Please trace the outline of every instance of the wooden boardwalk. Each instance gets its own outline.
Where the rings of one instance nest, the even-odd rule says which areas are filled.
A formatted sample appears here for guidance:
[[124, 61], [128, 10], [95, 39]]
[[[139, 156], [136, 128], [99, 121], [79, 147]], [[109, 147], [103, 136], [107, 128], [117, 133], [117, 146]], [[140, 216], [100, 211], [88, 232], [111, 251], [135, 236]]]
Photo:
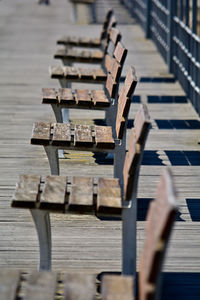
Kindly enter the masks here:
[[[56, 49], [56, 39], [66, 33], [96, 35], [100, 32], [101, 25], [80, 26], [72, 23], [72, 6], [66, 0], [52, 1], [50, 6], [37, 5], [37, 1], [9, 0], [0, 2], [0, 158], [0, 267], [28, 269], [36, 268], [38, 256], [38, 243], [32, 220], [28, 211], [10, 208], [10, 202], [19, 174], [49, 174], [47, 159], [42, 147], [30, 145], [30, 138], [33, 121], [54, 121], [51, 108], [41, 104], [41, 87], [59, 87], [58, 82], [49, 78], [48, 66], [61, 63], [53, 60], [53, 54]], [[165, 165], [170, 166], [174, 175], [180, 210], [171, 239], [164, 270], [166, 281], [171, 288], [166, 287], [163, 299], [200, 299], [200, 159], [200, 119], [191, 105], [187, 100], [181, 87], [167, 72], [167, 68], [152, 42], [144, 39], [144, 35], [140, 27], [133, 21], [118, 25], [123, 35], [122, 41], [129, 51], [123, 74], [124, 76], [130, 64], [135, 65], [139, 81], [129, 115], [129, 129], [140, 101], [147, 102], [152, 120], [152, 127], [147, 144], [140, 176], [138, 199], [139, 205], [137, 242], [138, 240], [138, 255], [143, 244], [146, 208], [149, 202], [154, 196], [154, 191], [160, 174]], [[78, 216], [52, 215], [53, 257], [53, 269], [57, 270], [93, 273], [104, 271], [119, 271], [121, 266], [121, 221], [101, 221], [91, 216]], [[61, 173], [69, 175], [112, 176], [112, 162], [101, 157], [95, 157], [90, 153], [71, 153], [67, 153], [67, 159], [62, 160]], [[73, 121], [86, 122], [92, 118], [97, 120], [103, 117], [103, 112], [90, 112], [72, 109], [70, 116]]]

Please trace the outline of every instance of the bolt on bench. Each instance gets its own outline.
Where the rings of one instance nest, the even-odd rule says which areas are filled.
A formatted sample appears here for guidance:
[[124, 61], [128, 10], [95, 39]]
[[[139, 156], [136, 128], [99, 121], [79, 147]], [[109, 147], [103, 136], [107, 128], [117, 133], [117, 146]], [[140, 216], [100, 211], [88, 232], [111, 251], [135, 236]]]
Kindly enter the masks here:
[[126, 148], [126, 134], [127, 120], [131, 101], [131, 97], [135, 89], [137, 81], [134, 68], [130, 67], [129, 71], [126, 77], [124, 86], [119, 93], [117, 115], [114, 133], [111, 126], [104, 126], [82, 125], [76, 124], [74, 125], [62, 123], [54, 123], [36, 122], [33, 127], [33, 131], [31, 139], [31, 144], [44, 146], [49, 162], [51, 173], [53, 175], [59, 175], [59, 168], [58, 149], [69, 150], [76, 150], [96, 152], [103, 152], [105, 153], [110, 152], [114, 153], [114, 176], [122, 180], [122, 176], [121, 171], [123, 166]]
[[[70, 178], [65, 176], [47, 176], [44, 178], [38, 175], [22, 175], [16, 189], [15, 195], [12, 202], [12, 207], [25, 208], [30, 209], [37, 230], [40, 248], [40, 259], [39, 270], [49, 270], [51, 267], [51, 230], [49, 212], [93, 214], [97, 216], [119, 216], [123, 210], [131, 211], [127, 215], [122, 213], [122, 219], [124, 223], [123, 238], [124, 248], [130, 250], [122, 254], [130, 256], [123, 259], [123, 271], [127, 272], [127, 268], [130, 269], [131, 275], [135, 267], [136, 250], [135, 249], [136, 243], [131, 241], [125, 236], [130, 234], [130, 230], [136, 227], [136, 204], [137, 184], [142, 156], [145, 143], [150, 125], [148, 112], [145, 105], [141, 105], [134, 122], [134, 126], [131, 133], [129, 150], [126, 155], [125, 161], [120, 170], [123, 175], [123, 186], [117, 178], [103, 178], [95, 179], [88, 177], [74, 177]], [[128, 264], [125, 267], [124, 263]]]
[[[165, 255], [170, 235], [176, 215], [177, 209], [175, 198], [175, 194], [171, 173], [166, 168], [160, 179], [157, 189], [156, 199], [151, 202], [148, 212], [146, 226], [146, 236], [139, 266], [139, 279], [136, 288], [139, 300], [156, 299], [160, 299], [161, 291], [161, 273]], [[61, 299], [82, 300], [91, 300], [95, 299], [96, 291], [95, 277], [91, 275], [48, 272], [41, 272], [33, 271], [29, 274], [24, 274], [18, 270], [4, 269], [0, 271], [0, 289], [2, 299], [8, 299], [13, 300], [17, 298], [20, 293], [24, 295], [24, 300], [36, 300], [43, 299], [54, 300], [57, 294]], [[101, 299], [104, 300], [110, 299], [135, 300], [135, 277], [131, 276], [104, 275], [101, 284]], [[136, 238], [133, 232], [132, 239]]]

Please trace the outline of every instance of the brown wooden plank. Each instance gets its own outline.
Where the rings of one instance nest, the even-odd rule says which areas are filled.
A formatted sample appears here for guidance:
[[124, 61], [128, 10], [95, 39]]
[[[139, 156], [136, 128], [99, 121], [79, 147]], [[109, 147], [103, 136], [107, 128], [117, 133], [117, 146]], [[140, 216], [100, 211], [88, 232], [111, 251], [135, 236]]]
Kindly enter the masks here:
[[92, 129], [90, 125], [75, 125], [74, 134], [74, 144], [75, 146], [86, 147], [92, 147], [93, 143], [92, 133]]
[[80, 54], [78, 51], [76, 51], [77, 55], [75, 56], [82, 58], [91, 58], [93, 56], [93, 52], [89, 50], [82, 50], [81, 52], [80, 50]]
[[106, 54], [105, 59], [105, 64], [104, 62], [105, 66], [105, 67], [107, 71], [107, 72], [111, 72], [113, 65], [113, 64], [115, 60], [113, 57], [108, 54]]
[[122, 206], [121, 193], [121, 189], [119, 185], [119, 180], [115, 178], [99, 178], [98, 180], [97, 201], [97, 214], [100, 215], [105, 215], [103, 214], [110, 215], [117, 215], [121, 214]]
[[135, 300], [133, 291], [134, 290], [133, 285], [134, 284], [133, 280], [134, 280], [132, 276], [127, 276], [107, 275], [103, 276], [103, 277], [101, 289], [102, 300], [114, 300], [118, 299], [129, 300]]
[[8, 269], [1, 268], [0, 273], [0, 299], [4, 300], [13, 300], [17, 299], [17, 292], [19, 287], [20, 279], [20, 270]]
[[58, 103], [58, 100], [57, 95], [55, 89], [51, 88], [43, 88], [42, 91], [42, 103], [46, 104], [45, 103], [51, 104]]
[[64, 70], [64, 75], [66, 79], [78, 79], [79, 77], [79, 72], [77, 68], [73, 67], [71, 67], [67, 66], [63, 68]]
[[115, 60], [113, 64], [110, 72], [113, 78], [113, 80], [117, 82], [118, 83], [120, 79], [121, 73], [121, 69], [122, 71], [121, 65], [116, 61]]
[[76, 104], [84, 106], [88, 106], [87, 107], [91, 105], [91, 96], [89, 94], [88, 90], [84, 89], [79, 89], [75, 91], [75, 96]]
[[119, 64], [120, 63], [122, 66], [124, 62], [128, 52], [126, 48], [125, 48], [121, 42], [118, 42], [113, 55]]
[[[139, 293], [141, 298], [147, 297], [150, 293], [155, 296], [157, 289], [156, 284], [159, 284], [157, 280], [160, 275], [161, 269], [163, 262], [163, 258], [173, 224], [177, 210], [175, 196], [175, 192], [171, 174], [166, 168], [165, 171], [162, 175], [159, 182], [156, 193], [156, 199], [151, 202], [147, 217], [146, 237], [140, 262]], [[154, 289], [149, 292], [148, 288], [150, 284]]]
[[66, 58], [67, 54], [65, 50], [66, 49], [58, 49], [54, 55], [54, 58], [57, 59], [62, 59]]
[[99, 51], [92, 51], [91, 56], [92, 59], [102, 60], [104, 56], [104, 53], [102, 51], [98, 50]]
[[106, 88], [111, 98], [115, 98], [117, 86], [116, 82], [114, 81], [111, 74], [108, 74], [107, 77], [106, 84]]
[[59, 66], [51, 66], [50, 68], [50, 72], [51, 78], [53, 78], [62, 79], [64, 76], [64, 72], [63, 67]]
[[40, 208], [42, 208], [50, 210], [54, 210], [59, 211], [59, 210], [64, 211], [65, 207], [65, 201], [67, 190], [67, 177], [65, 176], [47, 176], [46, 175], [44, 188], [40, 198]]
[[105, 93], [103, 90], [92, 90], [91, 93], [92, 101], [96, 107], [108, 107], [110, 104], [110, 102]]
[[99, 80], [100, 81], [105, 80], [106, 82], [107, 76], [103, 69], [95, 69], [94, 72], [94, 78], [98, 81]]
[[34, 122], [33, 128], [31, 140], [31, 144], [37, 144], [48, 145], [50, 140], [50, 137], [51, 123], [45, 122], [36, 122], [35, 124]]
[[148, 132], [147, 128], [148, 129], [150, 125], [150, 119], [147, 107], [145, 104], [141, 104], [139, 109], [136, 115], [134, 122], [134, 124], [136, 136], [138, 143], [142, 143], [144, 139], [145, 139]]
[[121, 34], [118, 28], [112, 27], [109, 34], [109, 38], [113, 43], [114, 45], [118, 45], [117, 44], [121, 39]]
[[57, 277], [56, 273], [52, 272], [40, 272], [34, 271], [29, 277], [25, 290], [24, 300], [53, 300], [55, 299], [55, 295], [57, 283]]
[[88, 80], [90, 79], [94, 79], [94, 71], [91, 69], [84, 68], [80, 68], [78, 69], [79, 73], [79, 77], [82, 79]]
[[52, 141], [52, 145], [63, 146], [69, 145], [71, 141], [71, 131], [70, 124], [60, 123], [54, 123], [52, 124], [53, 128], [52, 133], [53, 131]]
[[61, 88], [63, 89], [59, 89], [58, 92], [58, 99], [60, 104], [67, 104], [65, 105], [69, 104], [67, 105], [75, 104], [75, 99], [71, 89], [67, 88]]
[[122, 115], [118, 109], [116, 121], [116, 131], [117, 137], [118, 139], [122, 139], [123, 137], [124, 132], [125, 128], [126, 120]]
[[95, 137], [96, 147], [104, 149], [113, 149], [115, 147], [115, 143], [113, 138], [112, 129], [110, 126], [95, 126]]
[[135, 74], [135, 69], [132, 65], [129, 69], [129, 70], [125, 79], [125, 82], [124, 87], [125, 93], [127, 97], [131, 97], [136, 87], [137, 81], [136, 72]]
[[63, 286], [64, 292], [64, 300], [82, 300], [84, 299], [91, 300], [95, 299], [96, 288], [95, 285], [95, 277], [92, 275], [83, 274], [79, 274], [73, 273], [75, 274], [66, 274], [63, 281], [64, 288]]
[[40, 176], [38, 175], [20, 175], [19, 178], [19, 180], [16, 186], [16, 189], [15, 194], [12, 201], [12, 206], [15, 207], [35, 207], [35, 204], [38, 198], [39, 191], [40, 185]]
[[72, 181], [71, 192], [69, 198], [68, 209], [71, 211], [87, 212], [91, 212], [94, 210], [93, 195], [93, 178], [87, 177], [80, 177], [76, 176], [78, 177], [73, 177]]

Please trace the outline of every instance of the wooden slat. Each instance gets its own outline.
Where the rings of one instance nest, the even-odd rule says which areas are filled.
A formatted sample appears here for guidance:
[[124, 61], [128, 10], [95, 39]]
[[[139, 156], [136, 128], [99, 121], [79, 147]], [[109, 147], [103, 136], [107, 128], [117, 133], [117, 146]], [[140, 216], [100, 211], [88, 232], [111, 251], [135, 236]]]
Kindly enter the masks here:
[[68, 208], [70, 211], [89, 212], [93, 211], [94, 209], [93, 196], [93, 178], [85, 177], [73, 177], [72, 181], [71, 192], [69, 198]]
[[116, 83], [113, 79], [111, 74], [108, 74], [107, 76], [106, 87], [107, 91], [108, 91], [111, 98], [115, 98], [117, 85]]
[[147, 128], [149, 128], [150, 124], [150, 118], [148, 112], [147, 106], [145, 104], [141, 104], [139, 109], [136, 115], [134, 122], [135, 131], [136, 135], [136, 140], [137, 138], [138, 143], [142, 143], [145, 138], [148, 131], [147, 132]]
[[75, 146], [86, 147], [91, 147], [93, 145], [92, 132], [91, 126], [87, 125], [75, 125], [74, 134], [74, 144]]
[[[57, 59], [62, 59], [66, 58], [67, 54], [65, 50], [66, 49], [58, 49], [54, 55], [54, 58]], [[70, 51], [69, 49], [68, 53]]]
[[52, 129], [53, 134], [52, 141], [52, 145], [65, 146], [69, 145], [71, 141], [71, 131], [70, 126], [69, 124], [61, 123], [53, 123], [53, 131]]
[[91, 96], [89, 94], [88, 90], [78, 89], [77, 91], [76, 89], [75, 96], [76, 104], [80, 105], [87, 106], [87, 107], [91, 105]]
[[93, 59], [102, 60], [104, 56], [104, 53], [103, 52], [98, 50], [99, 51], [93, 51], [91, 54], [91, 58]]
[[48, 145], [50, 140], [50, 137], [51, 123], [43, 122], [36, 122], [35, 124], [34, 122], [32, 134], [31, 141], [32, 144], [37, 144]]
[[134, 291], [133, 284], [134, 284], [132, 276], [124, 276], [110, 275], [106, 275], [103, 277], [101, 289], [102, 300], [114, 300], [118, 299], [129, 300], [135, 300], [133, 292]]
[[[79, 57], [87, 58], [91, 58], [93, 54], [93, 52], [89, 50], [82, 50], [81, 52], [80, 50], [80, 54], [77, 50], [76, 53], [77, 53], [76, 56]], [[75, 53], [75, 50], [74, 51]]]
[[98, 81], [106, 80], [107, 76], [104, 71], [103, 69], [95, 69], [94, 72], [94, 76], [97, 81], [100, 80]]
[[0, 276], [0, 299], [5, 300], [15, 300], [17, 297], [17, 293], [20, 281], [20, 274], [19, 270], [6, 269], [2, 269], [1, 267]]
[[131, 97], [133, 92], [134, 92], [137, 82], [137, 78], [136, 76], [135, 69], [132, 65], [129, 69], [129, 70], [125, 79], [124, 90], [127, 97]]
[[66, 104], [70, 105], [71, 104], [75, 104], [75, 99], [71, 89], [67, 88], [63, 88], [58, 90], [58, 95], [59, 103], [62, 104]]
[[50, 68], [50, 72], [51, 78], [55, 78], [62, 79], [64, 76], [64, 71], [62, 67], [60, 66], [51, 66]]
[[113, 57], [108, 54], [106, 54], [105, 59], [105, 67], [107, 71], [107, 72], [111, 72], [113, 65], [113, 64], [115, 60]]
[[91, 93], [92, 100], [95, 106], [98, 107], [108, 107], [110, 104], [110, 102], [106, 96], [104, 91], [102, 90], [92, 90]]
[[94, 276], [90, 275], [82, 274], [77, 274], [73, 273], [75, 274], [66, 274], [64, 280], [63, 279], [64, 289], [64, 300], [82, 300], [84, 299], [91, 300], [95, 299], [95, 295], [96, 291], [95, 286], [95, 280]]
[[95, 139], [96, 145], [98, 148], [113, 149], [115, 146], [115, 144], [112, 133], [112, 128], [108, 126], [95, 126]]
[[81, 79], [89, 80], [90, 79], [94, 79], [94, 71], [92, 69], [80, 68], [77, 70], [79, 71], [79, 75]]
[[141, 148], [139, 144], [137, 144], [137, 142], [135, 134], [135, 130], [136, 129], [132, 128], [129, 141], [129, 147], [125, 157], [123, 172], [124, 186], [124, 200], [130, 200], [131, 198], [134, 185], [134, 181], [137, 180], [137, 176], [136, 172], [138, 168], [138, 165], [141, 153]]
[[63, 211], [65, 207], [65, 201], [67, 189], [67, 177], [65, 176], [46, 176], [45, 181], [45, 185], [42, 193], [40, 199], [40, 208], [43, 208], [51, 210], [61, 210]]
[[121, 65], [116, 61], [114, 61], [114, 62], [111, 69], [110, 73], [112, 74], [113, 80], [117, 82], [118, 83], [120, 79], [121, 73], [121, 69], [122, 71]]
[[128, 52], [126, 48], [125, 48], [121, 42], [118, 42], [113, 55], [120, 64], [123, 65], [124, 62]]
[[71, 67], [68, 66], [63, 68], [64, 70], [64, 75], [66, 79], [78, 79], [79, 77], [79, 72], [77, 68], [73, 67]]
[[39, 189], [40, 185], [40, 176], [38, 175], [20, 175], [19, 180], [16, 186], [16, 189], [15, 194], [13, 198], [12, 205], [14, 207], [34, 207], [36, 202], [38, 198]]
[[112, 27], [110, 31], [109, 38], [113, 43], [115, 45], [121, 40], [121, 36], [120, 32], [118, 28]]
[[30, 276], [28, 280], [27, 285], [25, 291], [24, 300], [54, 300], [55, 298], [55, 294], [57, 282], [57, 276], [55, 273], [51, 272], [40, 272], [34, 271]]
[[116, 215], [122, 214], [121, 213], [122, 206], [121, 193], [121, 188], [120, 188], [118, 179], [114, 178], [99, 178], [98, 182], [97, 201], [97, 214]]
[[[176, 208], [175, 193], [174, 188], [170, 172], [166, 169], [162, 176], [160, 180], [157, 188], [156, 199], [151, 202], [147, 217], [146, 237], [140, 262], [139, 293], [141, 299], [147, 299], [148, 294], [154, 295], [159, 287], [158, 285], [156, 288], [156, 284], [160, 285], [157, 280], [160, 275], [161, 270], [161, 266], [163, 262], [163, 258], [173, 223], [176, 214], [177, 206]], [[149, 291], [148, 286], [155, 287]]]
[[42, 91], [42, 103], [47, 103], [49, 104], [58, 103], [58, 100], [57, 95], [55, 89], [51, 88], [43, 88]]

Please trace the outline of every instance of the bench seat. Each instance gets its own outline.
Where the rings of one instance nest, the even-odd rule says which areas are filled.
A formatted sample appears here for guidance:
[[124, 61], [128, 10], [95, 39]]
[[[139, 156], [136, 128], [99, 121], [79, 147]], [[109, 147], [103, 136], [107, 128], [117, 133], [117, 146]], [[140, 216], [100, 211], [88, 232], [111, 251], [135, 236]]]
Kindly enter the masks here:
[[35, 209], [44, 209], [51, 212], [76, 213], [82, 213], [98, 215], [120, 215], [122, 207], [121, 198], [121, 190], [118, 179], [114, 178], [99, 178], [97, 179], [89, 177], [78, 177], [56, 176], [48, 176], [44, 177], [37, 175], [21, 175], [18, 182], [14, 198], [12, 202], [12, 207]]
[[103, 69], [101, 68], [92, 69], [88, 68], [84, 68], [65, 66], [51, 66], [49, 69], [51, 78], [62, 79], [64, 79], [68, 81], [70, 80], [74, 82], [87, 82], [88, 84], [88, 79], [90, 82], [99, 83], [105, 83], [107, 78], [107, 75]]
[[53, 104], [62, 105], [63, 107], [72, 108], [79, 108], [84, 109], [82, 108], [98, 109], [98, 110], [102, 108], [103, 109], [110, 106], [110, 101], [103, 90], [93, 90], [81, 89], [74, 90], [65, 88], [56, 90], [51, 88], [43, 88], [42, 91], [42, 103], [45, 104]]
[[104, 57], [104, 52], [100, 50], [83, 50], [79, 51], [75, 49], [66, 49], [68, 50], [62, 49], [58, 49], [54, 55], [55, 60], [56, 59], [62, 59], [66, 60], [70, 62], [77, 63], [91, 63], [89, 62], [96, 63], [101, 63]]
[[57, 44], [73, 46], [82, 47], [97, 48], [101, 46], [102, 42], [100, 38], [91, 38], [85, 37], [67, 36], [63, 36], [57, 40]]

